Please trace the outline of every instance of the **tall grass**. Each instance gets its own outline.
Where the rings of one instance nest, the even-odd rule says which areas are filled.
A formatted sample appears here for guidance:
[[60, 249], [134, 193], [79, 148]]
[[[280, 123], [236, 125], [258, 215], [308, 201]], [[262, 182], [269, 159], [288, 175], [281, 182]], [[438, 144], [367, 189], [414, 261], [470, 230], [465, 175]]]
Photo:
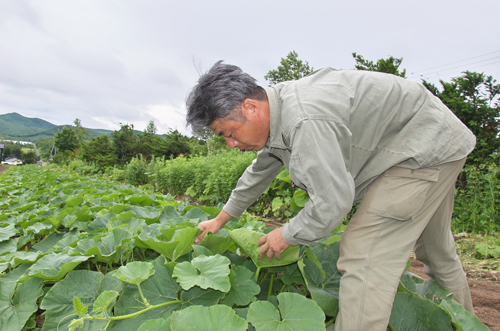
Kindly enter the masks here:
[[500, 168], [494, 164], [488, 164], [477, 166], [466, 166], [462, 173], [462, 178], [465, 178], [465, 186], [457, 188], [455, 192], [455, 206], [453, 216], [452, 227], [453, 233], [459, 233], [463, 232], [470, 233], [500, 233], [500, 178]]

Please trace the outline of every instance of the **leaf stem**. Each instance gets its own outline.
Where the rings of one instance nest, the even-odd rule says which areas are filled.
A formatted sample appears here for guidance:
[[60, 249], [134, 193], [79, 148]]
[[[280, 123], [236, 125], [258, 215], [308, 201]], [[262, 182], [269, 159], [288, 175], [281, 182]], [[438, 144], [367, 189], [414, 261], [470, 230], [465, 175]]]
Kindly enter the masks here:
[[178, 303], [182, 303], [182, 301], [180, 300], [172, 300], [174, 301], [165, 302], [161, 304], [155, 305], [149, 305], [149, 307], [131, 314], [119, 316], [109, 317], [105, 318], [99, 317], [90, 317], [90, 319], [99, 320], [106, 320], [111, 321], [120, 320], [137, 317], [138, 316], [148, 311], [168, 305]]
[[136, 284], [138, 288], [139, 292], [144, 304], [146, 307], [150, 307], [151, 306], [148, 301], [144, 296], [142, 290], [140, 286], [140, 284]]
[[333, 323], [335, 319], [333, 317], [332, 319], [325, 323], [325, 328], [326, 328], [331, 324]]
[[260, 281], [259, 280], [259, 275], [261, 268], [259, 267], [257, 267], [255, 275], [256, 282]]
[[273, 283], [274, 277], [274, 273], [272, 273], [271, 276], [270, 284], [268, 292], [268, 294], [267, 298], [269, 298], [271, 296], [272, 292]]

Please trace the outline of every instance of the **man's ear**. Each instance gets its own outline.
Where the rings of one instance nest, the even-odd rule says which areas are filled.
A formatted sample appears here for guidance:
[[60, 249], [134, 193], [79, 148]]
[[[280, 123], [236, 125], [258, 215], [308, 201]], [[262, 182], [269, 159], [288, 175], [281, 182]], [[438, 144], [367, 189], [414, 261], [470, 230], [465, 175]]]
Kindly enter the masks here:
[[248, 118], [250, 116], [255, 115], [257, 114], [259, 110], [259, 106], [257, 101], [256, 100], [247, 98], [247, 99], [244, 100], [242, 106], [242, 112], [244, 116]]

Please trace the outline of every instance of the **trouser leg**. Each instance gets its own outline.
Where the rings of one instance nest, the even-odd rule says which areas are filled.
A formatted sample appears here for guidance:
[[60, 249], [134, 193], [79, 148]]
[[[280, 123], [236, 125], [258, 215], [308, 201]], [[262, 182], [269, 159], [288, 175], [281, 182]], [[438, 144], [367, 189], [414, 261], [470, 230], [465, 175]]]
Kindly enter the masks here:
[[451, 230], [451, 218], [453, 210], [454, 200], [454, 185], [449, 191], [445, 200], [431, 219], [421, 236], [417, 241], [415, 248], [415, 254], [417, 259], [424, 263], [424, 272], [441, 286], [448, 289], [453, 292], [454, 299], [470, 312], [474, 314], [470, 292], [467, 279], [456, 251], [454, 239]]
[[335, 331], [362, 330], [386, 330], [399, 280], [409, 257], [417, 241], [431, 219], [447, 196], [464, 164], [458, 160], [435, 168], [420, 169], [414, 171], [397, 167], [390, 169], [374, 182], [363, 199], [356, 213], [348, 224], [341, 241], [338, 268], [342, 275], [339, 292], [339, 312], [335, 325]]

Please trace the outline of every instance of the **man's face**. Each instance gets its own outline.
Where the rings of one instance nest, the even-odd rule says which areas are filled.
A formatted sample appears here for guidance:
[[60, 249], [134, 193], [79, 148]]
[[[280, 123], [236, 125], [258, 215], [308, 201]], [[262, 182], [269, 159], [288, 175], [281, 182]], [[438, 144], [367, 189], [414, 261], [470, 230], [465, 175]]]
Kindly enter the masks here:
[[241, 150], [251, 150], [258, 151], [264, 148], [264, 147], [267, 142], [269, 134], [269, 123], [263, 123], [259, 119], [252, 116], [249, 116], [238, 121], [228, 120], [223, 121], [219, 120], [214, 121], [210, 127], [215, 134], [224, 137], [228, 146], [231, 148], [237, 147]]

